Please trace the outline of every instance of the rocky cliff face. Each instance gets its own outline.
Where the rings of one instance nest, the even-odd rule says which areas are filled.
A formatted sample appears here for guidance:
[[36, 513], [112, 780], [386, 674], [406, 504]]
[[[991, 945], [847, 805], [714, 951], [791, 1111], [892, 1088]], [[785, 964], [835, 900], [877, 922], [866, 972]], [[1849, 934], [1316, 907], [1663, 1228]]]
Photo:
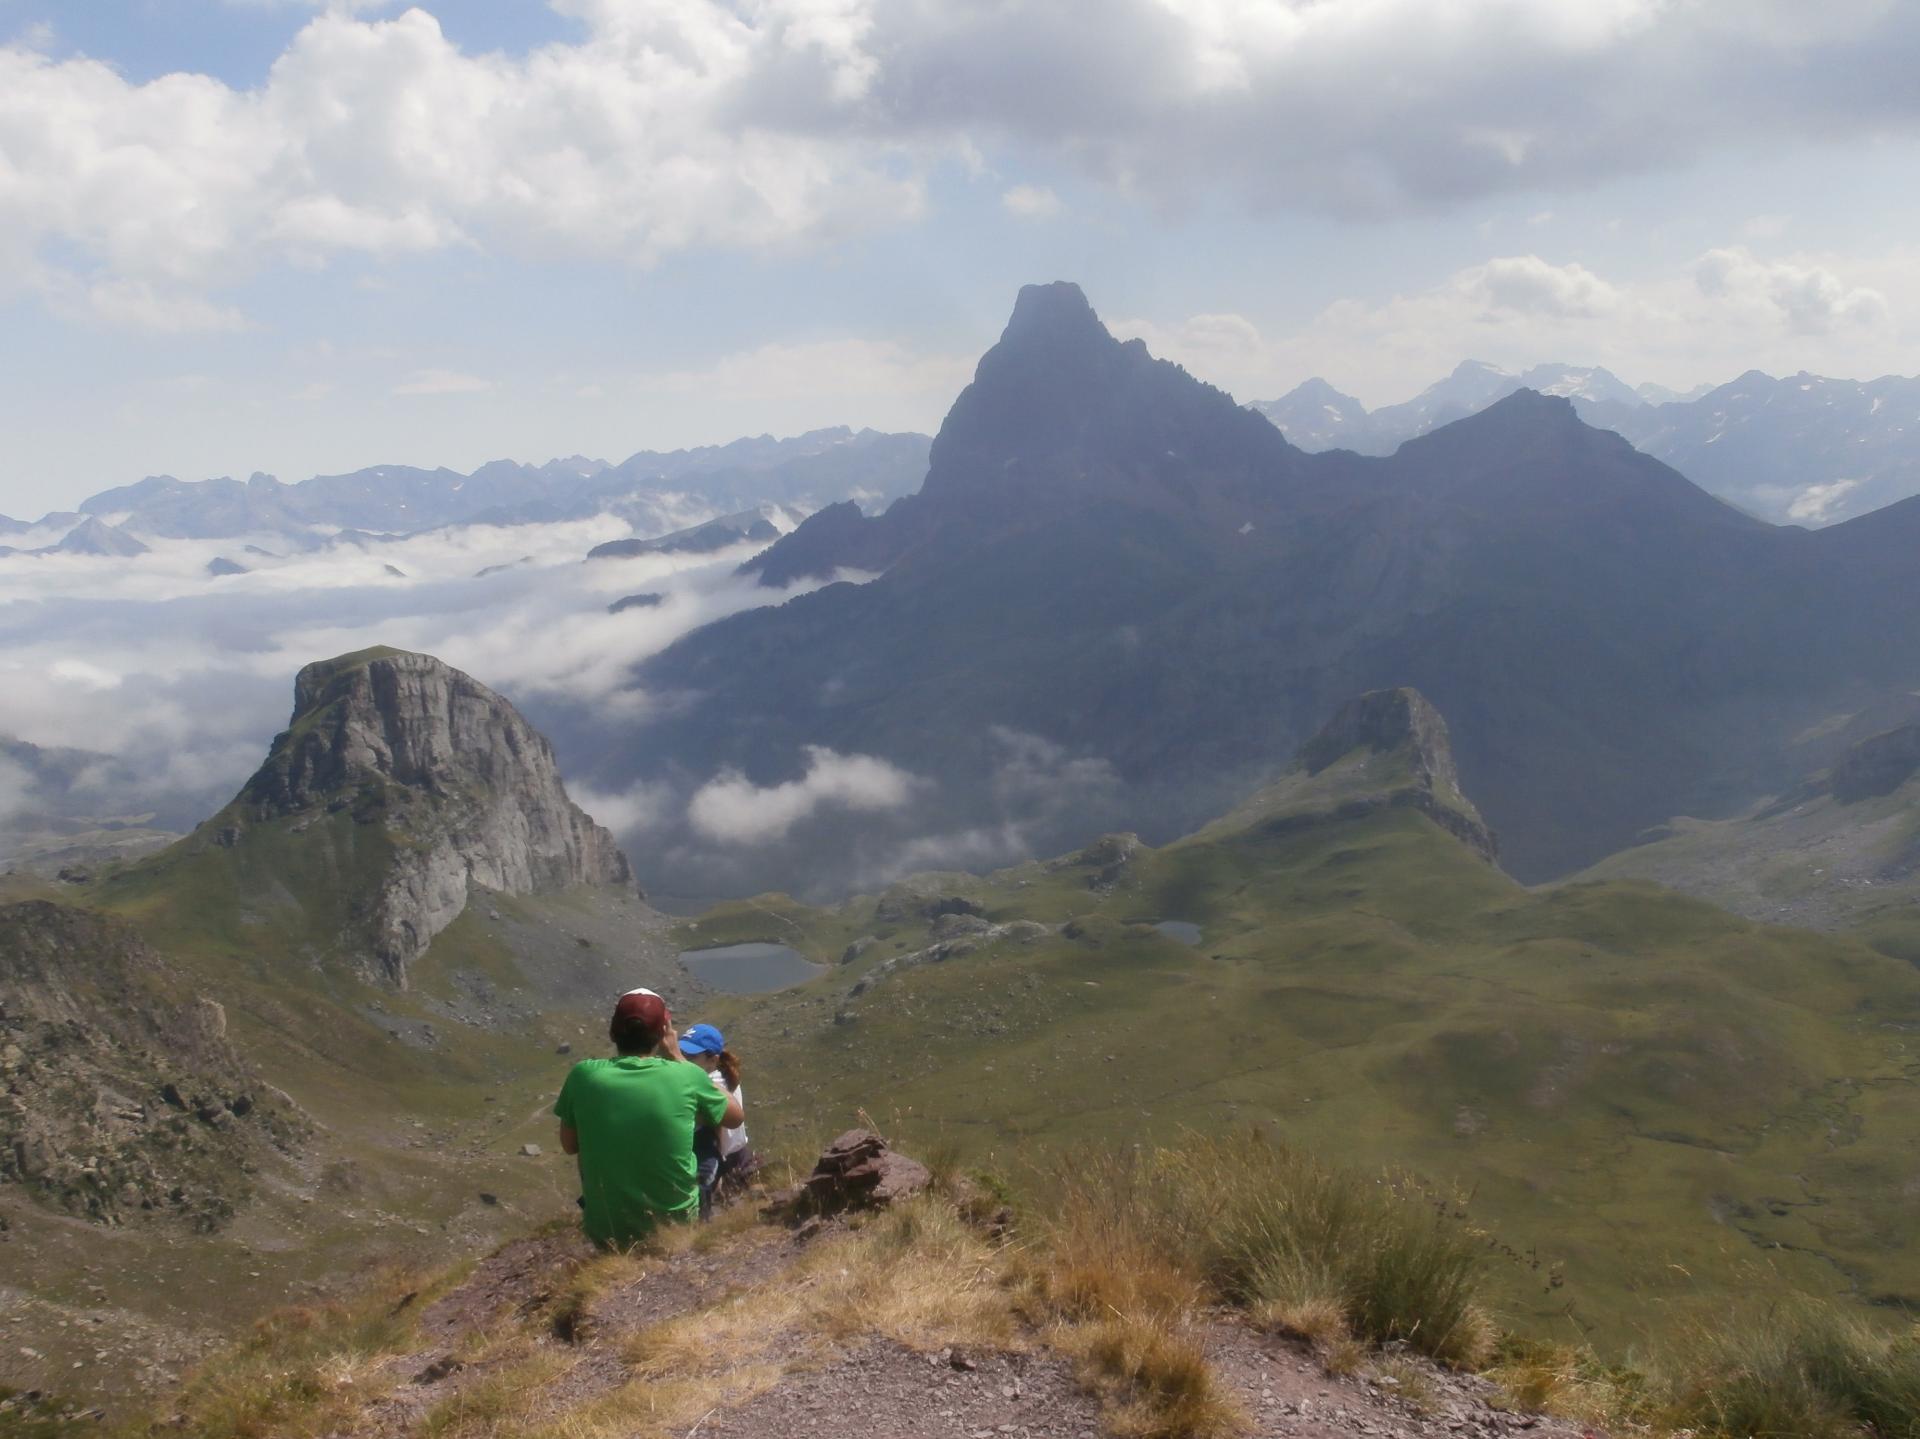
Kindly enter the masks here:
[[1337, 817], [1386, 806], [1417, 808], [1491, 862], [1499, 855], [1496, 838], [1461, 788], [1445, 719], [1418, 690], [1402, 687], [1365, 693], [1346, 702], [1296, 756], [1296, 774], [1325, 783], [1306, 787], [1309, 793], [1323, 789]]
[[1843, 804], [1893, 794], [1920, 770], [1920, 724], [1903, 726], [1862, 740], [1851, 746], [1834, 766], [1831, 776], [1831, 792]]
[[182, 1218], [201, 1231], [219, 1227], [251, 1186], [261, 1159], [276, 1149], [290, 1149], [307, 1125], [285, 1096], [261, 1084], [229, 1045], [223, 1008], [210, 998], [186, 999], [187, 986], [125, 924], [85, 911], [37, 900], [0, 907], [0, 1184], [17, 1184], [46, 1204], [101, 1223], [122, 1224], [145, 1218]]
[[472, 885], [512, 894], [549, 893], [580, 885], [632, 885], [633, 872], [611, 836], [567, 797], [549, 743], [499, 694], [431, 656], [377, 649], [309, 665], [297, 677], [293, 720], [224, 817], [235, 822], [214, 824], [211, 843], [247, 844], [249, 827], [293, 818], [292, 834], [339, 842], [339, 820], [379, 828], [389, 842], [381, 854], [372, 902], [360, 905], [377, 965], [390, 980], [404, 984], [406, 968], [465, 909]]

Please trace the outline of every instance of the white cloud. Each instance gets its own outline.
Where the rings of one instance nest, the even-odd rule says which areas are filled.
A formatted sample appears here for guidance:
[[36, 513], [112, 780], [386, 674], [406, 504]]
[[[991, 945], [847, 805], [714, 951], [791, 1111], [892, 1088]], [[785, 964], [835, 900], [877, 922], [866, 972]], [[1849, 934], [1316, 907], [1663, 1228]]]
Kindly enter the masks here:
[[[1310, 375], [1321, 375], [1372, 405], [1404, 399], [1471, 356], [1517, 370], [1542, 361], [1601, 364], [1634, 381], [1653, 380], [1681, 388], [1753, 367], [1847, 375], [1900, 368], [1904, 353], [1886, 283], [1900, 284], [1909, 308], [1920, 303], [1920, 281], [1908, 255], [1874, 261], [1798, 255], [1761, 259], [1745, 248], [1719, 248], [1677, 270], [1630, 279], [1608, 278], [1575, 261], [1554, 261], [1535, 254], [1502, 256], [1462, 269], [1435, 286], [1375, 302], [1337, 300], [1296, 330], [1269, 334], [1243, 315], [1204, 314], [1171, 324], [1142, 319], [1115, 322], [1115, 333], [1143, 338], [1153, 351], [1248, 400], [1272, 398]], [[1843, 277], [1843, 268], [1877, 279], [1874, 286]]]
[[[587, 521], [512, 527], [470, 526], [421, 534], [393, 543], [273, 557], [245, 556], [252, 572], [214, 581], [204, 567], [217, 554], [238, 555], [247, 538], [154, 541], [151, 553], [127, 560], [68, 555], [0, 556], [0, 735], [102, 752], [126, 761], [101, 803], [119, 813], [166, 800], [175, 823], [189, 823], [225, 800], [260, 760], [286, 716], [292, 677], [306, 662], [384, 642], [431, 653], [580, 732], [624, 725], [646, 712], [650, 697], [631, 688], [633, 666], [700, 624], [801, 592], [766, 589], [733, 573], [752, 544], [709, 555], [665, 555], [583, 564], [587, 549], [630, 532], [622, 521], [604, 515]], [[644, 787], [611, 795], [575, 795], [591, 813], [618, 830], [644, 829], [665, 795]], [[664, 595], [660, 606], [610, 615], [610, 600], [643, 590]], [[681, 512], [663, 509], [661, 529], [712, 518], [711, 507], [689, 500]], [[493, 565], [513, 566], [482, 579], [476, 572]], [[269, 549], [284, 541], [258, 536]], [[390, 563], [408, 578], [386, 575]]]
[[1787, 507], [1787, 516], [1792, 522], [1818, 525], [1826, 522], [1841, 504], [1847, 495], [1859, 487], [1859, 480], [1843, 479], [1832, 482], [1808, 486], [1795, 497]]
[[1890, 310], [1885, 296], [1875, 289], [1848, 285], [1824, 265], [1759, 260], [1743, 247], [1710, 250], [1694, 266], [1694, 278], [1701, 294], [1725, 305], [1767, 318], [1783, 319], [1797, 335], [1825, 335], [1839, 326], [1871, 327], [1885, 320]]
[[1555, 266], [1535, 255], [1496, 258], [1455, 277], [1454, 286], [1491, 311], [1521, 315], [1590, 318], [1608, 314], [1619, 305], [1619, 291], [1576, 262]]
[[0, 755], [0, 823], [27, 807], [34, 788], [34, 777], [25, 767], [6, 755]]
[[688, 817], [695, 830], [709, 840], [727, 844], [765, 844], [783, 839], [798, 823], [822, 808], [874, 814], [906, 807], [925, 782], [882, 759], [863, 755], [844, 755], [813, 745], [805, 750], [807, 768], [802, 778], [766, 787], [758, 786], [738, 771], [725, 772], [696, 790], [688, 806]]
[[1056, 193], [1049, 187], [1021, 184], [1010, 188], [1001, 195], [1001, 204], [1007, 212], [1019, 218], [1041, 220], [1056, 218], [1062, 211], [1063, 205]]
[[[46, 289], [98, 287], [104, 317], [146, 326], [228, 325], [233, 317], [206, 296], [266, 266], [472, 247], [539, 258], [582, 255], [644, 265], [685, 250], [782, 249], [919, 218], [936, 167], [991, 174], [982, 158], [1004, 148], [1168, 206], [1216, 190], [1253, 207], [1384, 217], [1506, 192], [1558, 191], [1694, 160], [1715, 149], [1913, 134], [1917, 117], [1905, 71], [1920, 39], [1920, 7], [1851, 0], [1816, 6], [1746, 0], [1508, 0], [1279, 4], [1269, 0], [1112, 0], [1095, 23], [1048, 0], [969, 6], [871, 0], [551, 0], [582, 32], [521, 55], [463, 53], [425, 7], [382, 18], [383, 5], [285, 0], [318, 10], [256, 87], [239, 89], [204, 75], [170, 74], [140, 84], [89, 58], [53, 59], [30, 36], [0, 49], [0, 270]], [[1021, 185], [1002, 197], [1011, 212], [1039, 217], [1058, 205], [1050, 190]]]
[[493, 382], [477, 376], [441, 369], [424, 369], [415, 372], [392, 388], [391, 393], [396, 396], [430, 396], [484, 392], [493, 389]]
[[641, 782], [619, 792], [602, 791], [579, 785], [568, 785], [570, 798], [593, 819], [619, 836], [653, 828], [671, 816], [674, 797], [672, 787], [664, 782]]

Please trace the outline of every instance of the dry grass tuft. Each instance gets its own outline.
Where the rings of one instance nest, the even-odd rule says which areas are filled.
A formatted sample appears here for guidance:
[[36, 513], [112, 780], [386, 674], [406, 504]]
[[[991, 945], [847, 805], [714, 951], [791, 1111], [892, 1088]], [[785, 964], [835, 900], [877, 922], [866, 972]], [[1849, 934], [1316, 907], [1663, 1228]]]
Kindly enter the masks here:
[[1059, 1330], [1060, 1345], [1079, 1359], [1087, 1385], [1104, 1398], [1108, 1428], [1122, 1439], [1207, 1439], [1239, 1433], [1245, 1422], [1239, 1408], [1220, 1392], [1199, 1342], [1174, 1321], [1136, 1316], [1117, 1316]]
[[1497, 1386], [1511, 1408], [1531, 1412], [1542, 1412], [1589, 1424], [1642, 1424], [1646, 1418], [1647, 1384], [1644, 1377], [1632, 1371], [1603, 1364], [1590, 1350], [1505, 1336], [1487, 1375]]
[[1017, 1342], [1018, 1330], [1002, 1254], [961, 1221], [950, 1206], [930, 1197], [896, 1206], [855, 1231], [821, 1241], [775, 1283], [729, 1297], [703, 1311], [664, 1322], [634, 1336], [624, 1347], [624, 1359], [645, 1377], [697, 1374], [768, 1357], [798, 1361], [853, 1338], [876, 1334], [920, 1350], [955, 1344], [1006, 1346]]
[[1344, 1310], [1337, 1300], [1324, 1293], [1296, 1300], [1265, 1300], [1251, 1306], [1249, 1314], [1257, 1328], [1304, 1341], [1318, 1350], [1351, 1338]]
[[1677, 1373], [1661, 1417], [1674, 1426], [1713, 1436], [1793, 1435], [1811, 1439], [1838, 1439], [1868, 1433], [1880, 1436], [1920, 1436], [1920, 1329], [1894, 1331], [1830, 1302], [1802, 1301], [1733, 1313], [1717, 1327], [1696, 1331], [1679, 1345]]
[[414, 1318], [424, 1306], [425, 1286], [409, 1271], [391, 1270], [382, 1273], [352, 1301], [290, 1308], [260, 1320], [249, 1337], [205, 1365], [183, 1387], [174, 1406], [190, 1432], [208, 1439], [299, 1439], [326, 1434], [346, 1424], [385, 1381], [378, 1377], [378, 1358], [400, 1349], [412, 1332]]
[[1476, 1300], [1484, 1262], [1483, 1235], [1466, 1227], [1459, 1203], [1397, 1175], [1370, 1176], [1328, 1168], [1297, 1151], [1251, 1136], [1235, 1142], [1196, 1138], [1173, 1150], [1088, 1154], [1074, 1165], [1046, 1234], [1046, 1287], [1057, 1309], [1085, 1314], [1103, 1305], [1122, 1312], [1169, 1312], [1193, 1308], [1204, 1294], [1249, 1310], [1261, 1321], [1330, 1345], [1348, 1336], [1374, 1344], [1403, 1343], [1446, 1364], [1472, 1368], [1489, 1358], [1497, 1332]]
[[495, 1439], [526, 1434], [540, 1407], [546, 1402], [546, 1390], [578, 1362], [578, 1356], [562, 1349], [538, 1348], [523, 1339], [512, 1347], [515, 1357], [507, 1362], [504, 1351], [498, 1351], [500, 1365], [482, 1378], [459, 1387], [429, 1411], [414, 1432], [422, 1439]]

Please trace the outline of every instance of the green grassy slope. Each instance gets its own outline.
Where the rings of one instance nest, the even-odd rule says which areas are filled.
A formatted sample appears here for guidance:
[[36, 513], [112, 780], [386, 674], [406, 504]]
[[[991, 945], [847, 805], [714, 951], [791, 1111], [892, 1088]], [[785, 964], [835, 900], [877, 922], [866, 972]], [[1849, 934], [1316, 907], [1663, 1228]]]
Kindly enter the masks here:
[[[802, 989], [717, 1009], [755, 1077], [750, 1086], [763, 1139], [832, 1129], [862, 1106], [922, 1144], [938, 1138], [1001, 1166], [1045, 1166], [1080, 1140], [1162, 1137], [1184, 1128], [1269, 1127], [1348, 1164], [1401, 1164], [1474, 1194], [1474, 1212], [1531, 1255], [1500, 1265], [1515, 1317], [1620, 1343], [1682, 1306], [1754, 1285], [1920, 1300], [1920, 1261], [1905, 1227], [1920, 1140], [1910, 1036], [1920, 1019], [1920, 973], [1858, 941], [1758, 925], [1646, 884], [1580, 884], [1532, 893], [1494, 871], [1424, 816], [1401, 808], [1302, 825], [1275, 806], [1257, 806], [1189, 840], [1137, 855], [1108, 893], [1089, 886], [1092, 867], [1031, 865], [957, 887], [1000, 922], [1024, 918], [1063, 928], [1034, 943], [1006, 943], [895, 972], [855, 999], [847, 992], [871, 967], [930, 942], [925, 921], [877, 925], [872, 900], [756, 928], [737, 906], [724, 916], [728, 938], [784, 938], [826, 961], [861, 933], [878, 939], [860, 958]], [[1200, 923], [1203, 941], [1191, 948], [1148, 927], [1167, 918]]]
[[[668, 988], [679, 973], [660, 933], [664, 923], [630, 892], [581, 890], [548, 896], [479, 895], [415, 965], [406, 992], [374, 982], [343, 946], [351, 904], [381, 860], [382, 826], [357, 824], [343, 811], [297, 831], [291, 819], [256, 822], [234, 847], [190, 841], [87, 886], [59, 885], [61, 901], [100, 908], [132, 922], [167, 962], [153, 980], [179, 1002], [204, 993], [223, 1003], [231, 1036], [252, 1067], [316, 1122], [297, 1151], [263, 1168], [236, 1219], [211, 1235], [142, 1221], [109, 1230], [49, 1211], [13, 1187], [0, 1187], [0, 1217], [12, 1227], [8, 1278], [0, 1288], [0, 1318], [45, 1336], [34, 1357], [8, 1356], [0, 1380], [97, 1403], [146, 1390], [183, 1360], [279, 1303], [354, 1284], [372, 1260], [466, 1255], [539, 1221], [572, 1214], [577, 1185], [571, 1161], [558, 1154], [550, 1105], [574, 1054], [598, 1052], [608, 996], [639, 982]], [[7, 897], [30, 893], [16, 880]]]

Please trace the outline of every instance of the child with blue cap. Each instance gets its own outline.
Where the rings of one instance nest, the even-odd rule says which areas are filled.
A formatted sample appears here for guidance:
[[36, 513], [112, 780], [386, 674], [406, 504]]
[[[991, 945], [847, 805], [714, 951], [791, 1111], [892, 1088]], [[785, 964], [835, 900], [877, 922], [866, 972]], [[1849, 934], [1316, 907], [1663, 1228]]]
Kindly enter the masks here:
[[[715, 1192], [724, 1181], [744, 1181], [758, 1166], [750, 1150], [744, 1125], [737, 1128], [703, 1127], [696, 1132], [694, 1150], [698, 1174], [700, 1219], [710, 1219]], [[711, 1024], [697, 1023], [678, 1037], [683, 1058], [707, 1071], [715, 1088], [744, 1105], [744, 1093], [740, 1086], [741, 1071], [738, 1058], [726, 1049], [723, 1033]]]

